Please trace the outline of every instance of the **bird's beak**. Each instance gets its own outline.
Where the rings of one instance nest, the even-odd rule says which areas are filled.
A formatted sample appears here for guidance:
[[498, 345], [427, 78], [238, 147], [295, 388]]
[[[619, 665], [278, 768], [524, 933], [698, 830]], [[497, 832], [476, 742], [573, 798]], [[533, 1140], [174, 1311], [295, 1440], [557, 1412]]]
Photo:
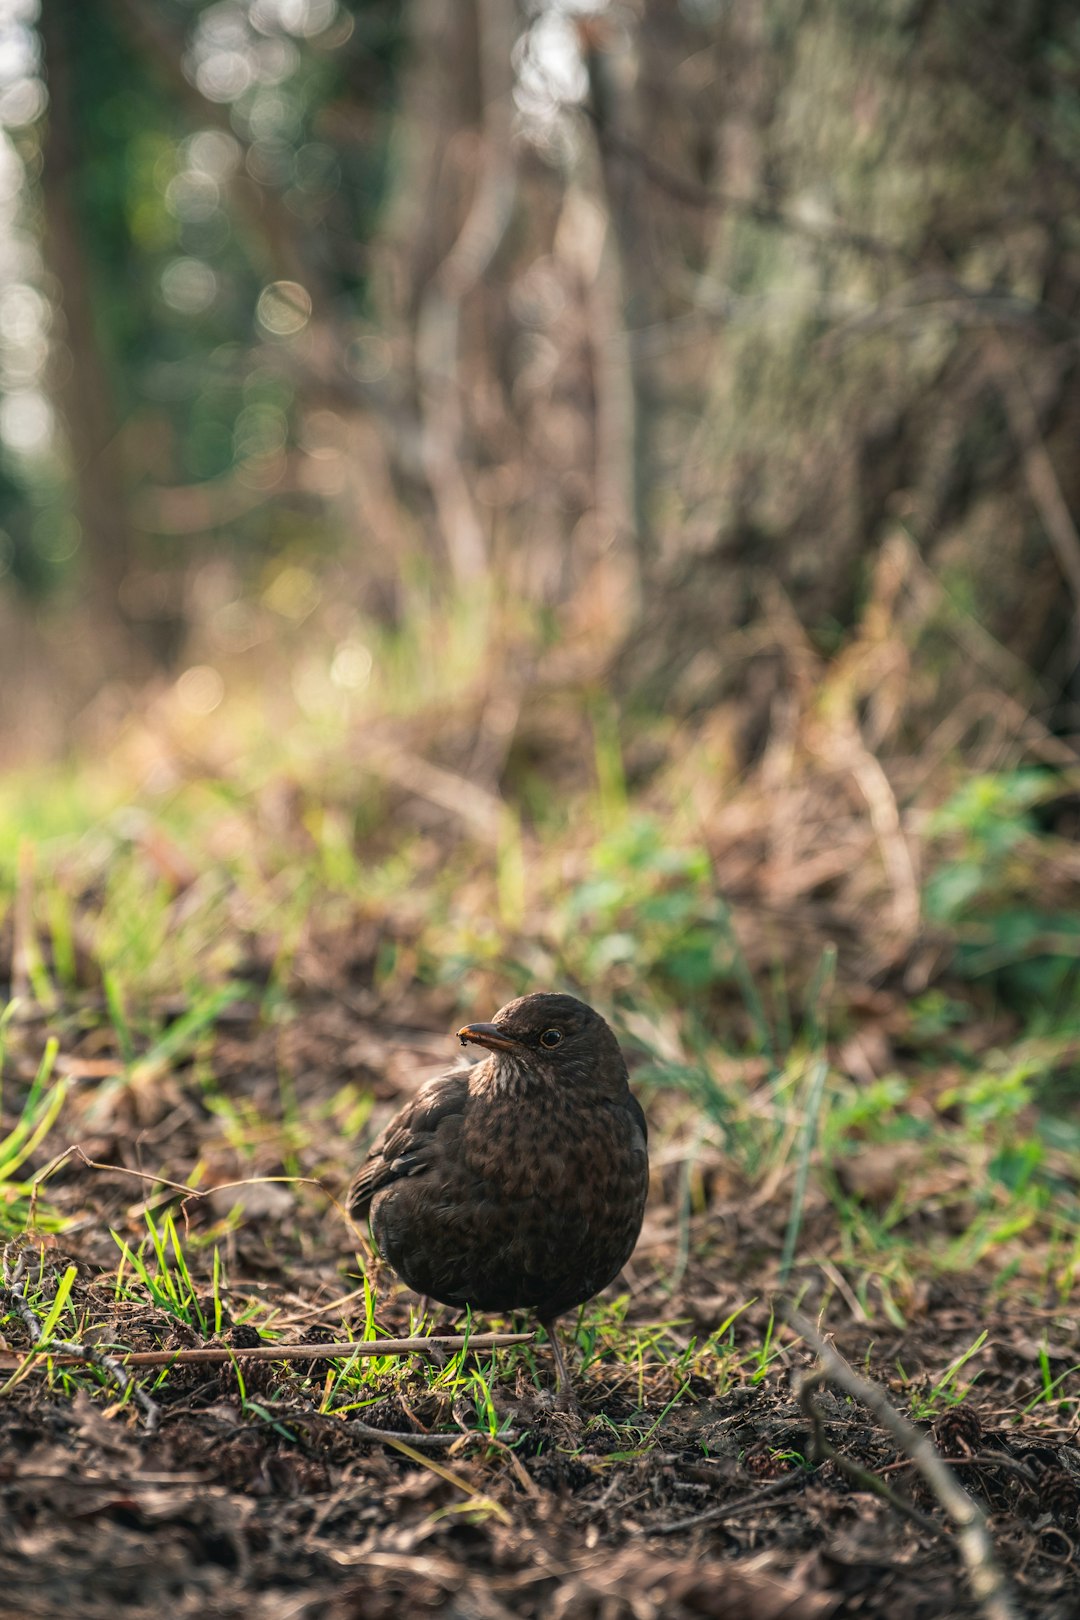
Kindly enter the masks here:
[[463, 1045], [470, 1042], [484, 1046], [494, 1050], [514, 1050], [520, 1044], [494, 1023], [470, 1023], [463, 1026], [457, 1031], [457, 1036]]

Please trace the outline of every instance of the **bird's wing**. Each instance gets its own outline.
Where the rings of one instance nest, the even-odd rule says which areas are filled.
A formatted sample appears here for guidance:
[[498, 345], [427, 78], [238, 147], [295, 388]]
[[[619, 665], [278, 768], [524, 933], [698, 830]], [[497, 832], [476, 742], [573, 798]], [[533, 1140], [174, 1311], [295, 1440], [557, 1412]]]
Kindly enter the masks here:
[[427, 1082], [410, 1102], [393, 1117], [371, 1147], [348, 1191], [346, 1204], [350, 1214], [363, 1220], [375, 1192], [404, 1177], [414, 1175], [427, 1168], [429, 1148], [441, 1124], [463, 1112], [468, 1095], [468, 1071], [437, 1077]]
[[631, 1115], [641, 1131], [646, 1149], [648, 1141], [648, 1129], [645, 1115], [640, 1103], [631, 1092], [627, 1105]]

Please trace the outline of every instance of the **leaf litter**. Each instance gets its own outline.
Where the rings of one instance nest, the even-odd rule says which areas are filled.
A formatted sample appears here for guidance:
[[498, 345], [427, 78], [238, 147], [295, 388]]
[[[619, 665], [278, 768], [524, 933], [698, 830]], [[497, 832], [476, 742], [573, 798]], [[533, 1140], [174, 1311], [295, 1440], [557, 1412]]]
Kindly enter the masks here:
[[[992, 1612], [966, 1575], [954, 1527], [905, 1450], [866, 1407], [827, 1382], [816, 1390], [814, 1422], [799, 1391], [817, 1356], [783, 1315], [790, 1300], [923, 1432], [981, 1510], [1017, 1614], [1071, 1620], [1080, 1607], [1080, 1481], [1075, 1140], [1034, 1137], [1035, 1087], [1075, 1071], [1076, 1031], [1022, 1031], [1002, 998], [945, 975], [946, 933], [911, 934], [911, 870], [900, 836], [926, 861], [917, 817], [891, 818], [882, 780], [852, 741], [850, 759], [815, 736], [811, 733], [725, 804], [699, 804], [701, 845], [683, 854], [639, 817], [557, 854], [526, 928], [509, 879], [494, 883], [443, 824], [419, 823], [405, 887], [393, 873], [394, 902], [311, 898], [283, 855], [253, 879], [203, 878], [166, 835], [134, 839], [109, 906], [149, 918], [147, 934], [102, 939], [106, 877], [69, 873], [67, 935], [35, 925], [30, 862], [16, 908], [0, 921], [0, 973], [21, 995], [4, 1036], [5, 1225], [28, 1306], [59, 1340], [109, 1355], [227, 1345], [231, 1361], [135, 1370], [155, 1424], [106, 1363], [27, 1365], [34, 1332], [8, 1289], [0, 1349], [9, 1382], [0, 1403], [0, 1577], [11, 1610], [27, 1617], [211, 1615], [227, 1620], [356, 1620], [407, 1613], [607, 1619], [987, 1616]], [[576, 1343], [580, 1413], [557, 1407], [544, 1343], [422, 1357], [265, 1362], [244, 1355], [257, 1346], [461, 1331], [461, 1321], [420, 1307], [381, 1267], [335, 1205], [367, 1135], [429, 1074], [455, 1061], [450, 1041], [463, 973], [483, 1006], [552, 973], [599, 990], [616, 1017], [654, 1125], [653, 1187], [642, 1240], [622, 1280], [564, 1328]], [[975, 819], [960, 826], [968, 877], [939, 901], [978, 951], [985, 919], [1007, 914]], [[1057, 843], [1027, 887], [1053, 922], [1078, 879], [1072, 852]], [[52, 1032], [64, 1107], [38, 1138], [41, 1063]], [[290, 801], [274, 824], [301, 866], [311, 858], [311, 821]], [[889, 780], [905, 805], [918, 790], [918, 762], [891, 762]], [[836, 941], [835, 1031], [819, 1005]], [[224, 817], [215, 832], [226, 868], [243, 843]], [[634, 929], [654, 994], [634, 996]], [[449, 862], [456, 910], [430, 895]], [[709, 1006], [708, 1025], [677, 1014], [679, 999]], [[498, 915], [487, 935], [460, 919]]]
[[[354, 1238], [328, 1198], [345, 1172], [331, 1101], [361, 1060], [378, 1079], [379, 1106], [391, 1106], [441, 1055], [439, 995], [411, 1030], [391, 1007], [360, 1029], [332, 999], [301, 1008], [289, 1029], [290, 1071], [304, 1087], [303, 1114], [322, 1116], [291, 1167], [275, 1133], [245, 1136], [246, 1166], [228, 1153], [221, 1114], [165, 1089], [139, 1105], [137, 1130], [124, 1095], [100, 1115], [93, 1151], [113, 1155], [116, 1171], [68, 1159], [39, 1191], [71, 1224], [24, 1247], [25, 1276], [39, 1279], [42, 1306], [74, 1267], [62, 1336], [135, 1350], [232, 1343], [236, 1361], [222, 1367], [174, 1366], [141, 1384], [160, 1412], [152, 1434], [117, 1387], [98, 1389], [92, 1368], [28, 1375], [0, 1403], [0, 1575], [13, 1610], [27, 1616], [191, 1614], [312, 1617], [448, 1612], [465, 1615], [660, 1616], [976, 1615], [949, 1529], [905, 1456], [866, 1413], [830, 1390], [820, 1396], [828, 1442], [941, 1525], [935, 1536], [816, 1457], [794, 1384], [814, 1357], [771, 1313], [786, 1226], [783, 1199], [751, 1212], [718, 1167], [700, 1208], [678, 1210], [678, 1178], [660, 1164], [644, 1238], [615, 1299], [590, 1307], [578, 1328], [582, 1413], [560, 1411], [552, 1400], [545, 1350], [473, 1354], [440, 1385], [440, 1368], [415, 1359], [345, 1389], [338, 1362], [306, 1367], [244, 1360], [260, 1333], [322, 1341], [416, 1328], [416, 1303], [368, 1258], [368, 1302]], [[826, 1301], [835, 1339], [910, 1408], [920, 1398], [924, 1426], [988, 1515], [996, 1547], [1027, 1613], [1075, 1614], [1080, 1463], [1074, 1420], [1054, 1421], [1053, 1383], [1068, 1371], [1080, 1323], [1067, 1306], [1037, 1310], [994, 1293], [989, 1275], [936, 1277], [905, 1301], [904, 1324], [858, 1321], [812, 1262], [799, 1262], [793, 1280], [805, 1310]], [[217, 1030], [213, 1065], [223, 1092], [257, 1111], [277, 1086], [269, 1032], [257, 1019]], [[147, 1170], [144, 1182], [127, 1173], [150, 1161], [180, 1183], [184, 1166], [216, 1164], [215, 1177], [301, 1173], [267, 1206], [257, 1184], [187, 1201]], [[130, 1258], [150, 1210], [159, 1234], [171, 1209], [169, 1250], [143, 1242], [143, 1275], [172, 1277], [148, 1291], [107, 1234], [118, 1228]], [[802, 1251], [829, 1250], [827, 1205], [810, 1201]], [[3, 1330], [11, 1353], [27, 1349], [26, 1327], [10, 1312]], [[371, 1429], [417, 1438], [418, 1448], [373, 1443]], [[211, 1253], [222, 1256], [216, 1328]], [[432, 1455], [418, 1449], [435, 1432], [451, 1442]], [[461, 1326], [435, 1313], [427, 1328]]]

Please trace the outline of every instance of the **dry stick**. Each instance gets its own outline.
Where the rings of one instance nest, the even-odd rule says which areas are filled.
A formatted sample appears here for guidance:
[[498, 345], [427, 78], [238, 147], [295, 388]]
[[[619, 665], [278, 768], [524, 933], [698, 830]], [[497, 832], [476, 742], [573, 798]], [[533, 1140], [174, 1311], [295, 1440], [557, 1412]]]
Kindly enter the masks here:
[[681, 1520], [649, 1528], [645, 1533], [655, 1535], [671, 1535], [704, 1525], [722, 1522], [738, 1517], [794, 1488], [801, 1482], [805, 1483], [810, 1476], [805, 1469], [799, 1468], [790, 1471], [763, 1487], [728, 1504], [710, 1508]]
[[350, 1435], [368, 1441], [399, 1447], [404, 1444], [420, 1449], [446, 1449], [457, 1445], [464, 1440], [470, 1439], [505, 1443], [519, 1439], [519, 1432], [515, 1430], [501, 1432], [494, 1437], [479, 1431], [462, 1431], [455, 1433], [430, 1433], [407, 1431], [383, 1431], [355, 1419], [350, 1419], [348, 1425]]
[[[822, 1336], [808, 1319], [793, 1309], [788, 1311], [789, 1322], [820, 1358], [820, 1371], [807, 1380], [811, 1393], [826, 1378], [866, 1407], [916, 1467], [939, 1504], [958, 1529], [957, 1541], [973, 1595], [988, 1620], [1020, 1620], [980, 1508], [956, 1478], [930, 1438], [899, 1413], [879, 1387], [859, 1375], [835, 1347]], [[902, 1509], [911, 1517], [918, 1511], [905, 1503]], [[812, 1408], [807, 1410], [812, 1422], [819, 1416]], [[929, 1521], [936, 1534], [940, 1527]], [[881, 1489], [879, 1479], [873, 1489]]]
[[342, 1217], [354, 1235], [363, 1238], [363, 1230], [319, 1178], [287, 1175], [250, 1177], [213, 1185], [200, 1189], [169, 1179], [158, 1173], [141, 1171], [128, 1167], [90, 1159], [80, 1144], [72, 1144], [58, 1154], [34, 1176], [31, 1200], [31, 1225], [36, 1207], [38, 1189], [68, 1158], [74, 1156], [87, 1168], [128, 1176], [172, 1191], [186, 1194], [179, 1207], [187, 1231], [188, 1219], [188, 1205], [194, 1200], [201, 1200], [216, 1192], [270, 1183], [313, 1186], [319, 1189]]
[[[308, 1344], [264, 1344], [250, 1348], [219, 1346], [184, 1349], [123, 1353], [122, 1367], [150, 1367], [195, 1364], [224, 1364], [236, 1361], [291, 1361], [364, 1358], [375, 1356], [494, 1348], [532, 1342], [534, 1333], [488, 1333], [469, 1336], [434, 1336], [349, 1342], [332, 1342]], [[89, 1358], [79, 1346], [64, 1346], [62, 1353], [54, 1357], [58, 1365], [66, 1366]], [[12, 1360], [21, 1363], [21, 1358], [0, 1357], [0, 1366], [10, 1365]], [[36, 1342], [31, 1353], [54, 1354], [48, 1346], [39, 1352]]]
[[[2, 1263], [3, 1286], [26, 1328], [32, 1344], [31, 1355], [61, 1353], [56, 1358], [61, 1365], [88, 1364], [98, 1367], [114, 1380], [125, 1396], [130, 1395], [142, 1412], [148, 1431], [153, 1432], [158, 1425], [160, 1414], [158, 1406], [134, 1381], [117, 1358], [91, 1345], [50, 1338], [44, 1341], [42, 1324], [26, 1297], [22, 1285], [26, 1270], [25, 1251], [20, 1252], [13, 1268], [11, 1263], [12, 1243], [4, 1248]], [[19, 1358], [15, 1370], [29, 1363], [29, 1358]]]
[[132, 1169], [128, 1167], [90, 1159], [80, 1144], [74, 1143], [55, 1155], [34, 1177], [34, 1196], [41, 1185], [70, 1157], [75, 1157], [87, 1168], [125, 1175], [195, 1197], [204, 1197], [215, 1188], [196, 1189], [185, 1183], [173, 1181], [160, 1174]]
[[[481, 1431], [433, 1432], [389, 1430], [379, 1429], [351, 1416], [347, 1424], [348, 1433], [355, 1439], [382, 1443], [398, 1449], [407, 1446], [422, 1449], [451, 1449], [466, 1440], [481, 1440], [487, 1445], [508, 1445], [519, 1440], [521, 1431], [514, 1429], [501, 1430], [495, 1435]], [[299, 1413], [290, 1411], [287, 1419], [298, 1429], [310, 1429], [318, 1419], [325, 1426], [339, 1427], [344, 1414], [340, 1412]], [[167, 1407], [162, 1413], [162, 1422], [190, 1416], [193, 1409], [189, 1406]], [[173, 1476], [154, 1477], [139, 1475], [139, 1483], [169, 1483]], [[228, 1426], [219, 1418], [219, 1423]]]
[[937, 1537], [941, 1527], [937, 1522], [894, 1491], [879, 1475], [848, 1458], [829, 1441], [825, 1432], [823, 1416], [814, 1397], [828, 1380], [828, 1375], [822, 1368], [815, 1373], [809, 1373], [800, 1380], [797, 1391], [798, 1403], [811, 1423], [813, 1450], [818, 1459], [832, 1461], [839, 1471], [854, 1485], [879, 1496], [904, 1517], [908, 1518], [926, 1533]]

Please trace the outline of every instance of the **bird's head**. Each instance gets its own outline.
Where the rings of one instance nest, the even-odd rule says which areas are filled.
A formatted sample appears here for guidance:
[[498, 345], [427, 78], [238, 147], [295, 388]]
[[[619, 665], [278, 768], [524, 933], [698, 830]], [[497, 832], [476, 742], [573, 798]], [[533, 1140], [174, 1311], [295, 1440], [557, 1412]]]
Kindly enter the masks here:
[[568, 994], [541, 992], [521, 997], [503, 1006], [490, 1022], [465, 1023], [456, 1033], [464, 1046], [471, 1043], [489, 1048], [492, 1083], [500, 1089], [518, 1091], [541, 1085], [567, 1087], [602, 1098], [620, 1096], [627, 1086], [627, 1069], [615, 1036], [604, 1019], [588, 1005]]

